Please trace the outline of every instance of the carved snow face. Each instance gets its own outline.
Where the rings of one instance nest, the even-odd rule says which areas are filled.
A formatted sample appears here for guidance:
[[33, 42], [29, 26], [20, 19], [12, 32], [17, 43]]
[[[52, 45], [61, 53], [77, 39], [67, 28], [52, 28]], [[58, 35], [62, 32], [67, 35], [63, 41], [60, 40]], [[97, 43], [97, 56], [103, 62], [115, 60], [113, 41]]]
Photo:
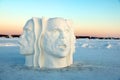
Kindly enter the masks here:
[[70, 52], [70, 44], [71, 46], [70, 40], [71, 34], [70, 36], [71, 32], [70, 29], [65, 20], [61, 19], [51, 19], [53, 20], [48, 20], [47, 29], [46, 29], [43, 41], [44, 49], [45, 52], [50, 55], [61, 58], [66, 57]]
[[33, 49], [34, 45], [34, 36], [35, 38], [34, 31], [33, 22], [32, 21], [28, 21], [28, 23], [24, 26], [23, 31], [23, 33], [20, 39], [20, 43], [19, 41], [20, 45], [20, 50], [22, 54], [27, 54], [25, 55], [29, 54], [32, 54], [33, 52], [34, 47]]

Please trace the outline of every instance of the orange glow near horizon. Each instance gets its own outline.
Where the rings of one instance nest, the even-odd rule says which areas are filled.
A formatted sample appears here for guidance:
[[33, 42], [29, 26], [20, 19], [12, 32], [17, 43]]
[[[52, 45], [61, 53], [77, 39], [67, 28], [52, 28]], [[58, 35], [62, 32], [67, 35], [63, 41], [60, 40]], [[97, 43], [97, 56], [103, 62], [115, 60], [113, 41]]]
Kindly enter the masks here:
[[4, 28], [0, 29], [0, 34], [5, 34], [9, 35], [16, 34], [21, 34], [22, 32], [22, 30], [20, 29], [12, 28], [14, 29], [11, 28], [7, 29]]
[[[22, 28], [21, 27], [17, 27], [16, 29], [16, 25], [12, 26], [14, 25], [10, 26], [12, 25], [8, 26], [10, 25], [2, 25], [3, 26], [5, 27], [1, 27], [0, 30], [0, 34], [5, 34], [9, 35], [16, 34], [21, 34], [22, 32]], [[1, 25], [0, 25], [0, 26], [1, 26]]]
[[120, 37], [120, 33], [118, 29], [114, 30], [113, 29], [109, 29], [109, 31], [106, 29], [105, 29], [100, 28], [102, 29], [99, 28], [94, 29], [96, 28], [92, 29], [94, 28], [91, 29], [88, 29], [80, 27], [81, 28], [78, 28], [74, 29], [76, 37], [77, 36], [89, 36], [102, 37]]

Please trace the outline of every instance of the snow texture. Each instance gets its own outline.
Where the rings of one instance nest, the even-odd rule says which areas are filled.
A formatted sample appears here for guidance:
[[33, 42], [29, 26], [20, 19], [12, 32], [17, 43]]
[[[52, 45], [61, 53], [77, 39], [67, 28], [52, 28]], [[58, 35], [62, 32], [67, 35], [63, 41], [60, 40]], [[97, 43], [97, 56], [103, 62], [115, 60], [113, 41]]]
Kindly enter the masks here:
[[[30, 67], [26, 67], [24, 64], [25, 60], [25, 57], [22, 55], [20, 53], [18, 45], [19, 45], [18, 42], [19, 39], [10, 39], [0, 38], [0, 80], [120, 80], [120, 40], [110, 40], [88, 39], [77, 39], [76, 46], [76, 51], [74, 57], [74, 64], [69, 67], [64, 68], [60, 69], [35, 69]], [[12, 46], [5, 46], [9, 44], [12, 44]], [[84, 47], [82, 46], [86, 44], [88, 45]], [[108, 47], [109, 45], [109, 49]]]

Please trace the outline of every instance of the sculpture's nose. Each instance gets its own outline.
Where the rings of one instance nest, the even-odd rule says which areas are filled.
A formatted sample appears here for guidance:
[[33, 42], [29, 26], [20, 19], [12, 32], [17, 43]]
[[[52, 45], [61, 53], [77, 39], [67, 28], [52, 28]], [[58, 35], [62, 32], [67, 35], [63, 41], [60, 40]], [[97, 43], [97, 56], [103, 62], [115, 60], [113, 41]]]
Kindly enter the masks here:
[[63, 32], [61, 32], [59, 37], [60, 39], [64, 39], [65, 37], [65, 33]]

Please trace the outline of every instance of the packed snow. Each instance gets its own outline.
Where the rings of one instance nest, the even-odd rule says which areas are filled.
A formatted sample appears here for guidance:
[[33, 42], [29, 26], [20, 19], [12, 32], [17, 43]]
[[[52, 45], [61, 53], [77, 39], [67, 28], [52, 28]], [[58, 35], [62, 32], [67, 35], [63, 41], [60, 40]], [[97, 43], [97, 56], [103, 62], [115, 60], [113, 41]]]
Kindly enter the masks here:
[[36, 69], [29, 67], [24, 66], [25, 58], [24, 56], [20, 54], [18, 40], [20, 39], [18, 38], [10, 38], [12, 39], [4, 38], [0, 38], [0, 80], [120, 80], [120, 40], [109, 40], [91, 39], [77, 39], [76, 44], [76, 51], [74, 55], [74, 64], [69, 67], [64, 68], [60, 69]]

